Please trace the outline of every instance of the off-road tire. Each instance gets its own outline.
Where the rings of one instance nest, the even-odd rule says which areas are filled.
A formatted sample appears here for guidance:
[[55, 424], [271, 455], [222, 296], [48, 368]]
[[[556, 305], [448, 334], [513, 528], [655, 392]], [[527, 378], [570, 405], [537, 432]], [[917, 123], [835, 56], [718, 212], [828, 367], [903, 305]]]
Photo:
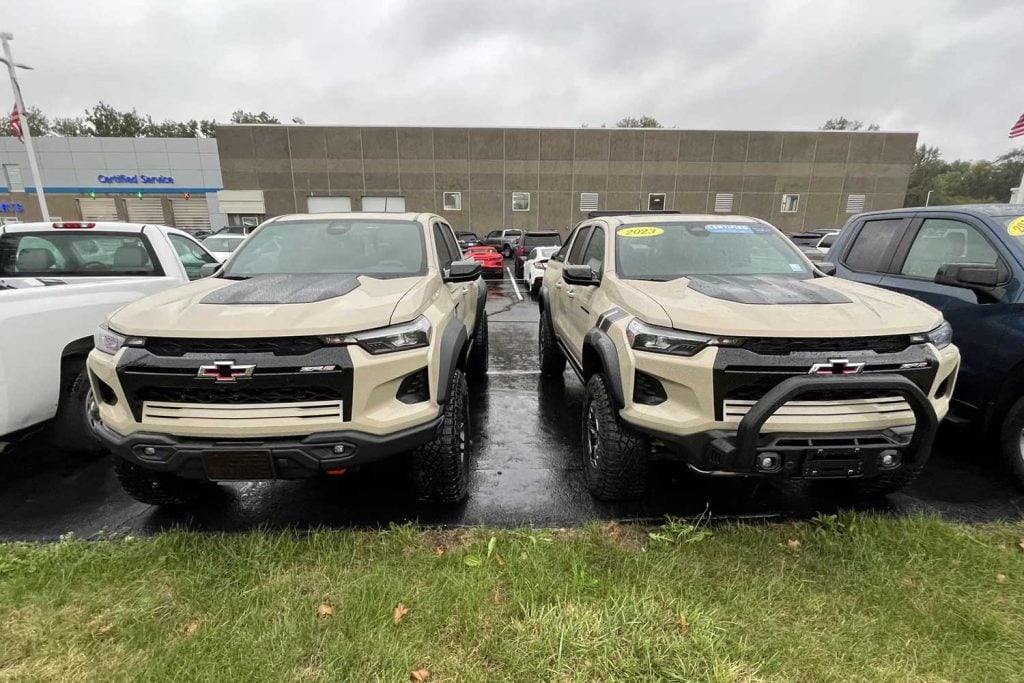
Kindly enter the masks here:
[[70, 380], [63, 383], [56, 416], [48, 426], [46, 432], [46, 440], [52, 446], [59, 449], [89, 454], [102, 453], [105, 449], [91, 429], [89, 418], [90, 403], [93, 399], [87, 371], [83, 366], [71, 376]]
[[443, 408], [443, 417], [438, 436], [432, 441], [414, 450], [410, 455], [411, 465], [410, 470], [417, 497], [421, 501], [439, 504], [456, 504], [465, 500], [469, 492], [469, 473], [470, 421], [468, 407], [468, 389], [465, 374], [456, 368], [452, 381], [452, 390], [449, 399]]
[[467, 373], [470, 378], [479, 379], [486, 375], [489, 364], [489, 353], [488, 320], [486, 313], [481, 312], [476, 325], [472, 346], [467, 363]]
[[125, 492], [137, 501], [147, 504], [161, 506], [185, 506], [195, 502], [217, 486], [211, 482], [182, 478], [172, 474], [152, 471], [114, 455], [114, 467], [116, 476]]
[[999, 437], [1000, 453], [1006, 467], [1013, 477], [1018, 487], [1024, 488], [1024, 396], [1011, 406], [1000, 428]]
[[549, 314], [545, 311], [541, 311], [540, 316], [538, 335], [539, 355], [540, 368], [542, 376], [549, 377], [561, 376], [564, 372], [566, 365], [566, 359], [556, 342], [555, 335]]
[[641, 497], [646, 490], [649, 468], [650, 443], [646, 436], [634, 430], [620, 419], [607, 389], [604, 376], [598, 372], [587, 381], [583, 410], [582, 443], [584, 477], [587, 487], [595, 498], [605, 501], [620, 501], [633, 500]]

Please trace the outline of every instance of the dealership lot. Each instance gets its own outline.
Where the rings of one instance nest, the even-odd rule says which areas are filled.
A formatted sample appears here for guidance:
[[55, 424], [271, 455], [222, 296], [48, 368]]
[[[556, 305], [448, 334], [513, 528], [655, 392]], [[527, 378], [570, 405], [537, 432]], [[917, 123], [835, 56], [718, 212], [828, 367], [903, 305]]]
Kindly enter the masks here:
[[1024, 497], [1011, 485], [993, 457], [987, 457], [971, 439], [949, 429], [940, 434], [938, 449], [922, 477], [904, 493], [883, 499], [832, 501], [815, 497], [802, 486], [730, 479], [716, 480], [692, 478], [678, 465], [663, 464], [654, 472], [650, 495], [638, 503], [609, 505], [592, 500], [584, 485], [579, 463], [580, 415], [583, 388], [568, 370], [562, 383], [542, 383], [537, 368], [537, 304], [528, 298], [520, 302], [509, 279], [489, 282], [487, 308], [491, 329], [491, 356], [489, 376], [473, 404], [475, 470], [469, 502], [448, 510], [418, 504], [403, 478], [392, 476], [401, 463], [394, 461], [334, 479], [221, 486], [220, 495], [190, 512], [160, 510], [132, 501], [119, 487], [106, 458], [87, 460], [31, 442], [0, 460], [0, 540], [49, 540], [70, 532], [82, 538], [102, 533], [152, 534], [178, 526], [203, 531], [238, 531], [259, 528], [371, 527], [412, 520], [438, 525], [571, 526], [597, 519], [658, 520], [665, 515], [695, 516], [705, 511], [722, 518], [782, 519], [806, 517], [844, 507], [870, 508], [897, 514], [932, 512], [954, 519], [981, 521], [1024, 518]]

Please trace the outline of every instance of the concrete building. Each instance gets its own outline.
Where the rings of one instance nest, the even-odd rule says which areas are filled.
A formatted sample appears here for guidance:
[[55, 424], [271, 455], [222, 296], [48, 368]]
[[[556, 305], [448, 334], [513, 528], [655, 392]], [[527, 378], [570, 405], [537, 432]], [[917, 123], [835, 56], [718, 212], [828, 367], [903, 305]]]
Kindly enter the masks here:
[[[34, 140], [50, 215], [65, 220], [91, 219], [157, 223], [193, 230], [219, 228], [227, 222], [217, 205], [217, 192], [222, 186], [216, 139], [41, 137]], [[1, 137], [0, 142], [0, 221], [38, 221], [41, 216], [24, 144], [12, 137]]]
[[650, 129], [562, 129], [402, 127], [323, 127], [291, 125], [241, 125], [218, 127], [217, 142], [225, 191], [221, 193], [222, 209], [230, 222], [308, 210], [352, 210], [390, 208], [430, 211], [446, 216], [454, 227], [482, 233], [501, 227], [567, 230], [590, 210], [652, 209], [745, 214], [763, 218], [788, 231], [842, 226], [849, 215], [868, 210], [903, 206], [917, 138], [917, 133], [818, 131], [795, 132]]

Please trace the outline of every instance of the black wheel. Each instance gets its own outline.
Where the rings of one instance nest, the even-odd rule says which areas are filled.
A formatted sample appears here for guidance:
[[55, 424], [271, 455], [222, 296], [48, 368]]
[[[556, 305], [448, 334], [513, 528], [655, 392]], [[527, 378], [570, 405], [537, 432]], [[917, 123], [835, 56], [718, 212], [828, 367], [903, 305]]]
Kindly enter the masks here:
[[536, 280], [529, 284], [529, 291], [530, 295], [534, 297], [538, 296], [541, 286], [541, 280]]
[[87, 371], [83, 368], [72, 375], [70, 381], [62, 385], [56, 416], [47, 428], [46, 439], [49, 444], [60, 449], [92, 454], [104, 452], [104, 447], [94, 434], [90, 426], [89, 412], [96, 410], [95, 401], [93, 397]]
[[538, 334], [539, 340], [539, 354], [540, 368], [542, 376], [550, 377], [561, 376], [564, 372], [567, 360], [557, 345], [549, 314], [545, 311], [541, 311]]
[[1000, 428], [1000, 452], [1006, 466], [1019, 487], [1024, 488], [1024, 396], [1011, 406]]
[[478, 379], [486, 375], [489, 361], [488, 321], [486, 313], [481, 312], [475, 328], [472, 348], [470, 352], [467, 364], [467, 374], [474, 379]]
[[468, 496], [470, 423], [468, 407], [468, 388], [464, 373], [457, 369], [452, 380], [453, 385], [451, 395], [443, 410], [443, 418], [439, 436], [411, 453], [411, 473], [418, 499], [430, 503], [452, 504], [462, 502]]
[[592, 495], [600, 500], [611, 501], [633, 500], [642, 496], [646, 488], [649, 466], [650, 445], [646, 436], [636, 431], [621, 421], [609, 395], [603, 375], [595, 374], [587, 381], [583, 412], [583, 465], [585, 481]]
[[506, 243], [502, 248], [502, 253], [503, 257], [507, 258], [511, 257], [513, 252], [511, 247]]
[[207, 492], [215, 488], [216, 484], [206, 481], [186, 479], [171, 474], [151, 471], [115, 455], [115, 473], [122, 487], [131, 497], [140, 502], [152, 505], [167, 506], [184, 506], [197, 501]]

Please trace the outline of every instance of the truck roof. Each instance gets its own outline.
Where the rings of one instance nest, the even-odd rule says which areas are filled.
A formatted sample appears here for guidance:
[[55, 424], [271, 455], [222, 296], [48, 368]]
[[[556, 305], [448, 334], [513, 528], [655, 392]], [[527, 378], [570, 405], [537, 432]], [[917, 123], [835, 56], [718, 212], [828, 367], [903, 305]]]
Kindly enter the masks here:
[[323, 213], [310, 213], [288, 214], [282, 215], [272, 218], [266, 221], [276, 223], [314, 220], [323, 219], [335, 220], [354, 219], [389, 220], [396, 220], [417, 221], [423, 217], [435, 215], [424, 212], [325, 212]]
[[[138, 233], [147, 227], [155, 228], [164, 231], [187, 235], [189, 233], [167, 226], [152, 224], [147, 224], [104, 221], [63, 221], [59, 222], [36, 222], [7, 224], [0, 227], [0, 233], [11, 234], [46, 231], [84, 230], [88, 229], [107, 232]], [[92, 228], [59, 228], [54, 226], [73, 224], [90, 225]]]
[[598, 217], [610, 222], [631, 223], [637, 222], [650, 223], [692, 221], [717, 222], [738, 222], [759, 223], [763, 220], [748, 216], [727, 214], [684, 214], [680, 213], [668, 214], [642, 214], [630, 214]]
[[991, 217], [1010, 216], [1024, 214], [1024, 204], [962, 204], [958, 205], [937, 205], [925, 207], [908, 207], [867, 212], [858, 215], [863, 216], [900, 213], [930, 213], [953, 212], [970, 214], [982, 217]]

